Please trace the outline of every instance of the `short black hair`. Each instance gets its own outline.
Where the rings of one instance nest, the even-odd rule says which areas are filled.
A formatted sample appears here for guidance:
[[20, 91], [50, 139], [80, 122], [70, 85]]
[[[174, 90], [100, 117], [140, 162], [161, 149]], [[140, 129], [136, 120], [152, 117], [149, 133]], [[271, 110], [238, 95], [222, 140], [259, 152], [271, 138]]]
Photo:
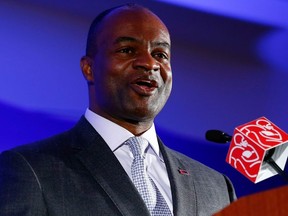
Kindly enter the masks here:
[[93, 20], [90, 26], [87, 39], [86, 48], [86, 56], [92, 57], [96, 54], [97, 50], [97, 37], [99, 33], [99, 27], [104, 18], [108, 15], [113, 11], [120, 8], [124, 7], [129, 8], [143, 8], [148, 9], [140, 5], [133, 3], [129, 3], [122, 5], [114, 7], [113, 7], [102, 12]]

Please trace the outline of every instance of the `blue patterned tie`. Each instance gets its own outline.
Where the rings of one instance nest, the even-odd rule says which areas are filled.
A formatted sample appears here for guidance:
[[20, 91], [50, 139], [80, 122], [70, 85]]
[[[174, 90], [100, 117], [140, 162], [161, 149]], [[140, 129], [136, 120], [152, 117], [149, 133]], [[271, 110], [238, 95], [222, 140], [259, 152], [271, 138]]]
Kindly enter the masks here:
[[[134, 157], [134, 159], [131, 166], [131, 170], [132, 180], [135, 186], [139, 192], [147, 207], [149, 211], [152, 216], [170, 216], [172, 215], [168, 206], [166, 202], [161, 194], [159, 190], [151, 178], [147, 174], [145, 165], [144, 160], [144, 150], [148, 145], [148, 141], [141, 137], [131, 137], [126, 141]], [[142, 150], [140, 149], [145, 148]]]

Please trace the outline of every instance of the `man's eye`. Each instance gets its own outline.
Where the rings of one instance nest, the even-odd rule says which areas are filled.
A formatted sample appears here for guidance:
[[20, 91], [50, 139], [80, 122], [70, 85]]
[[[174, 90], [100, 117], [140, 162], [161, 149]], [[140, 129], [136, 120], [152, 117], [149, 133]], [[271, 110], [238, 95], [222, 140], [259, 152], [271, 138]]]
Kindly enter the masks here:
[[122, 49], [121, 49], [117, 52], [121, 53], [125, 53], [129, 54], [133, 53], [133, 49], [129, 48], [124, 48]]
[[168, 59], [168, 55], [165, 53], [156, 53], [153, 55], [157, 58], [164, 59]]

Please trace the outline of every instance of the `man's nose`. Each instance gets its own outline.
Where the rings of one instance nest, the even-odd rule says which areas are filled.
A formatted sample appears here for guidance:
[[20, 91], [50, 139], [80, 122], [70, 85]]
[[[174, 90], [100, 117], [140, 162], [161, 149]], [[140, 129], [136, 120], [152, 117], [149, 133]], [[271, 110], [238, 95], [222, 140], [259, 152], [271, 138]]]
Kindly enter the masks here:
[[145, 52], [146, 53], [142, 53], [137, 56], [133, 63], [133, 67], [139, 69], [144, 69], [146, 71], [155, 71], [155, 72], [159, 71], [160, 67], [160, 63], [155, 59], [151, 53]]

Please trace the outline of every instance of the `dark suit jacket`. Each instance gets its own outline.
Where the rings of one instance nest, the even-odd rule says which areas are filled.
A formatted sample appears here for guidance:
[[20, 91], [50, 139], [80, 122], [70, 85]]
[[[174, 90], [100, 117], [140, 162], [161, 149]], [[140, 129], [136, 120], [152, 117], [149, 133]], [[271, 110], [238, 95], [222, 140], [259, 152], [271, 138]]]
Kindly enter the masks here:
[[[56, 216], [87, 216], [104, 215], [115, 216], [119, 215], [132, 216], [144, 216], [149, 214], [147, 209], [136, 189], [119, 162], [105, 142], [83, 116], [75, 127], [66, 132], [48, 139], [33, 144], [21, 146], [1, 154], [0, 159], [0, 215], [39, 216], [45, 215]], [[174, 215], [180, 216], [193, 215], [210, 215], [228, 205], [235, 197], [234, 190], [229, 180], [221, 174], [189, 158], [166, 147], [159, 138], [160, 148], [166, 164], [171, 186], [173, 201]], [[187, 173], [179, 173], [179, 169], [187, 171]]]

